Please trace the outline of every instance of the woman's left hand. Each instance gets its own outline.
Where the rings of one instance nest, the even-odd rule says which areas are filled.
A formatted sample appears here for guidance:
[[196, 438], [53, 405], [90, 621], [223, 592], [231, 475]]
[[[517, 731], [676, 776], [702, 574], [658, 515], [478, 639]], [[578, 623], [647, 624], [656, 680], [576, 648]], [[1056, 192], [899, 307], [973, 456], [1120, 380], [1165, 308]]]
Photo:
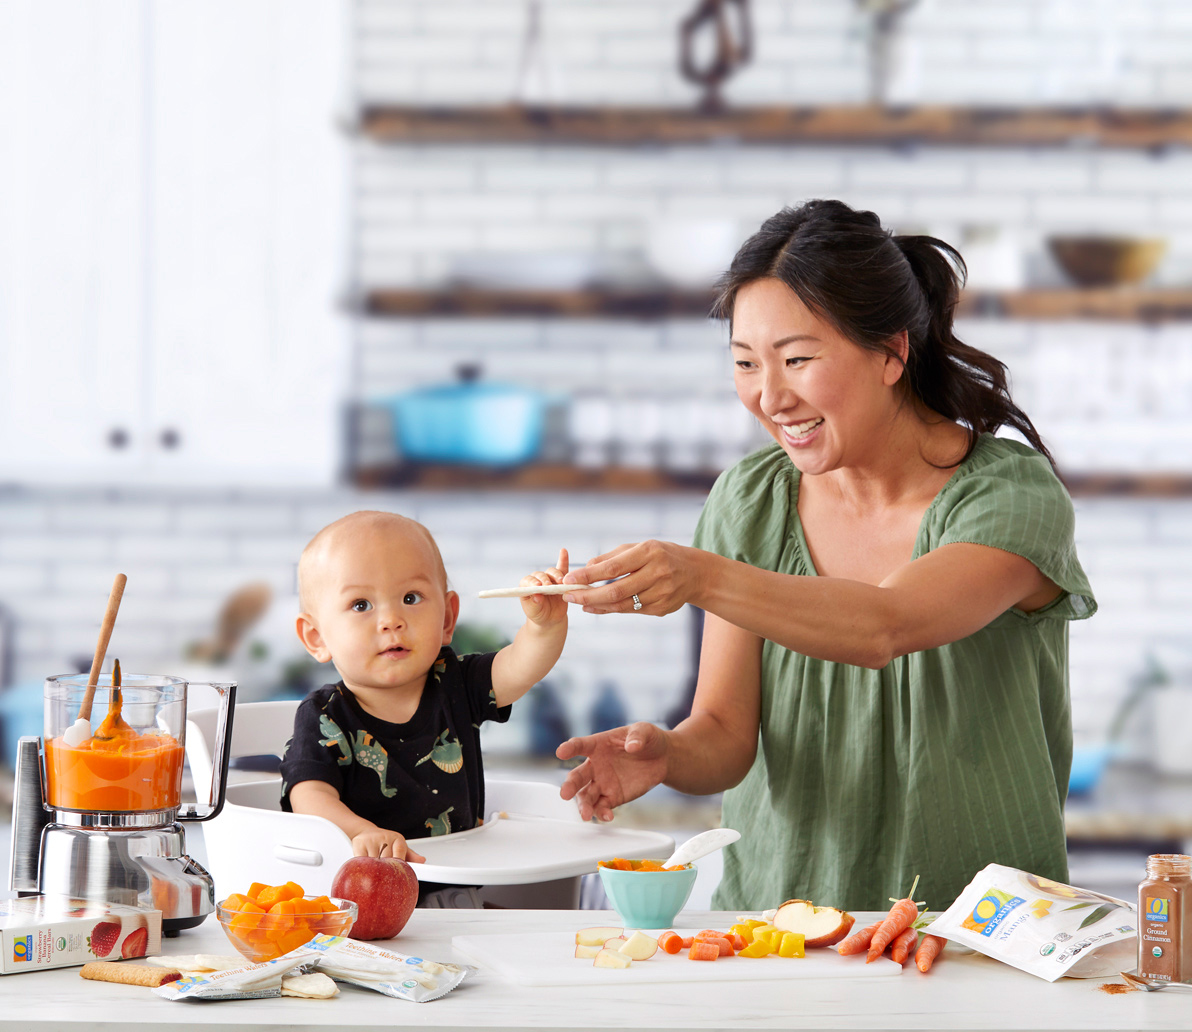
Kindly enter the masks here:
[[570, 572], [564, 578], [564, 583], [574, 583], [578, 587], [604, 581], [613, 582], [584, 590], [582, 594], [563, 596], [569, 600], [582, 605], [584, 612], [600, 614], [637, 612], [643, 615], [664, 616], [695, 600], [696, 588], [699, 583], [698, 558], [703, 552], [666, 541], [649, 540], [639, 543], [623, 545], [588, 561], [584, 567]]

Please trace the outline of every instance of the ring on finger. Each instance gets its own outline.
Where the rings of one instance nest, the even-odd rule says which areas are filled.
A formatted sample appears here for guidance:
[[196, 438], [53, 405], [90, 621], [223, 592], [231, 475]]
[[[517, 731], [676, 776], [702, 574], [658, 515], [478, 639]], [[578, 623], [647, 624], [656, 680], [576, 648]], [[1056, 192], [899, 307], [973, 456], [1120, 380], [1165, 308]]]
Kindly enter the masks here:
[[643, 605], [638, 595], [633, 593], [632, 598], [633, 605], [632, 607], [635, 612], [642, 609]]

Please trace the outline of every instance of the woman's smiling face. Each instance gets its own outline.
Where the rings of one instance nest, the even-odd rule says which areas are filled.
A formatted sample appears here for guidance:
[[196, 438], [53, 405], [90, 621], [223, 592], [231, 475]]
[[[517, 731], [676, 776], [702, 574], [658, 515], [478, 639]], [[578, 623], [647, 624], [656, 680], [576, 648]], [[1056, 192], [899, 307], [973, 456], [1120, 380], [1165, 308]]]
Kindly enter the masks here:
[[741, 287], [733, 305], [732, 355], [736, 390], [741, 401], [786, 452], [801, 472], [814, 475], [857, 463], [882, 439], [902, 399], [893, 388], [903, 370], [897, 359], [859, 347], [808, 308], [789, 287], [776, 278], [763, 278]]

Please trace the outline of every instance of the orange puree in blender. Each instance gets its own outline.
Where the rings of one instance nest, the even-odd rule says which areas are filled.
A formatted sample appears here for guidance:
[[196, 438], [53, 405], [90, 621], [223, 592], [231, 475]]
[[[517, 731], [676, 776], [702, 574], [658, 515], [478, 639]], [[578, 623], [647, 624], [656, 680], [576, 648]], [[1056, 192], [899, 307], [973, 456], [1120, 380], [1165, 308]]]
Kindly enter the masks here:
[[176, 808], [180, 805], [180, 792], [184, 750], [182, 744], [169, 734], [151, 732], [107, 739], [93, 737], [73, 748], [60, 738], [47, 739], [45, 746], [49, 806], [54, 808], [79, 811], [130, 812], [152, 811]]

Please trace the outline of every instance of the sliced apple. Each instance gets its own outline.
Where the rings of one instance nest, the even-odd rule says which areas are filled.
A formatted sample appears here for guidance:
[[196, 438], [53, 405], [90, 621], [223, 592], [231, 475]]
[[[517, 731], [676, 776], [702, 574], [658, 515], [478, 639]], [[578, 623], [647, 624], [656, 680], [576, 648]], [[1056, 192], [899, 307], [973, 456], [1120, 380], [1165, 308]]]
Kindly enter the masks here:
[[599, 968], [615, 968], [619, 969], [628, 968], [632, 963], [632, 959], [618, 950], [605, 947], [596, 954], [592, 966]]
[[588, 946], [597, 945], [603, 945], [609, 938], [622, 936], [623, 929], [619, 927], [591, 927], [576, 931], [575, 944]]
[[576, 945], [574, 954], [575, 958], [586, 959], [593, 959], [604, 947], [601, 945]]
[[640, 931], [636, 931], [618, 947], [619, 952], [636, 961], [644, 961], [654, 956], [658, 948], [658, 941]]
[[790, 900], [783, 903], [777, 910], [772, 922], [775, 927], [784, 931], [803, 934], [805, 948], [817, 948], [832, 945], [845, 938], [856, 920], [852, 914], [830, 907], [818, 907], [806, 900]]

